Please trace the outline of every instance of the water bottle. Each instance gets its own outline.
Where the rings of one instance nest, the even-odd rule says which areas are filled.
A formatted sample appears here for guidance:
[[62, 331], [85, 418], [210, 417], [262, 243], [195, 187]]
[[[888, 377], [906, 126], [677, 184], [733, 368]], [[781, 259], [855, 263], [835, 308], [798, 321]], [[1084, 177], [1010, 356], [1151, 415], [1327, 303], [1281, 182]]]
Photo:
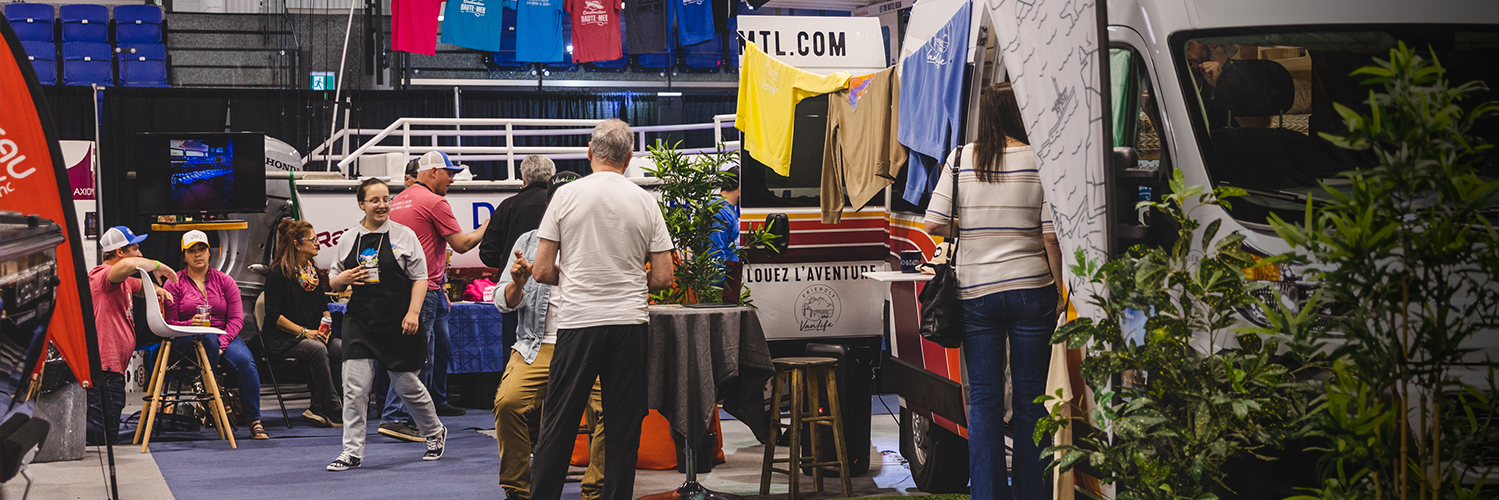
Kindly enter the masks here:
[[328, 339], [331, 332], [332, 323], [332, 319], [330, 315], [325, 314], [321, 319], [318, 329], [318, 337], [320, 341], [327, 342]]

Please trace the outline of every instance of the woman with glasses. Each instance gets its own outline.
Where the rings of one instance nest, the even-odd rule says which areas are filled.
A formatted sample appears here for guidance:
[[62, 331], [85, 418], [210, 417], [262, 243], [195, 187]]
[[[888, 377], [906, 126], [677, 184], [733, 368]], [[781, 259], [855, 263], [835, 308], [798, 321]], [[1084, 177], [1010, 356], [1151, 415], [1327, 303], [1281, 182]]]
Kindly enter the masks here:
[[443, 454], [447, 430], [439, 420], [431, 397], [417, 375], [426, 361], [426, 335], [418, 335], [418, 316], [425, 297], [428, 278], [423, 250], [414, 230], [389, 219], [390, 203], [389, 189], [383, 181], [372, 178], [361, 183], [355, 193], [365, 218], [343, 234], [335, 249], [335, 260], [330, 271], [330, 284], [335, 291], [353, 287], [342, 329], [344, 353], [343, 451], [326, 469], [330, 471], [344, 471], [361, 466], [367, 429], [365, 416], [378, 362], [388, 372], [391, 386], [404, 402], [427, 445], [422, 460], [439, 460]]
[[341, 406], [335, 380], [341, 380], [341, 339], [330, 339], [319, 328], [323, 319], [328, 314], [325, 290], [330, 289], [313, 261], [320, 249], [313, 227], [309, 222], [284, 219], [277, 226], [277, 245], [270, 271], [265, 277], [263, 338], [268, 355], [293, 359], [306, 364], [310, 372], [311, 406], [301, 415], [322, 427], [342, 427]]

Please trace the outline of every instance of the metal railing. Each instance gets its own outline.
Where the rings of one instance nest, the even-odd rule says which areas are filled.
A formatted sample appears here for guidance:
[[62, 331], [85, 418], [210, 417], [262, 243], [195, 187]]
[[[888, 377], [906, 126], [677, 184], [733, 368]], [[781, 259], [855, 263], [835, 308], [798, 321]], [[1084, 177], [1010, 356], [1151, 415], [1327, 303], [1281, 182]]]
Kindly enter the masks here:
[[[345, 126], [302, 158], [303, 166], [336, 163], [338, 170], [347, 174], [350, 164], [365, 154], [401, 153], [408, 158], [431, 151], [442, 151], [455, 160], [482, 161], [506, 161], [509, 178], [515, 178], [516, 159], [532, 154], [543, 154], [554, 160], [583, 159], [587, 157], [587, 147], [523, 146], [515, 144], [518, 137], [554, 137], [591, 135], [593, 127], [604, 120], [554, 119], [469, 118], [400, 118], [383, 129], [350, 129], [345, 115]], [[651, 133], [713, 130], [714, 143], [711, 147], [678, 148], [684, 154], [714, 153], [721, 148], [732, 151], [740, 147], [740, 141], [724, 141], [723, 127], [733, 127], [735, 114], [715, 115], [711, 123], [631, 127], [637, 138], [634, 146], [635, 156], [645, 155], [648, 145], [645, 134]], [[441, 145], [441, 138], [453, 138], [454, 144], [462, 144], [462, 137], [504, 137], [504, 145], [485, 146]], [[352, 152], [348, 149], [355, 143], [359, 144]], [[414, 138], [426, 144], [412, 143]], [[521, 128], [516, 127], [555, 127], [551, 128]], [[417, 129], [412, 127], [442, 127]], [[387, 144], [388, 139], [399, 144]]]

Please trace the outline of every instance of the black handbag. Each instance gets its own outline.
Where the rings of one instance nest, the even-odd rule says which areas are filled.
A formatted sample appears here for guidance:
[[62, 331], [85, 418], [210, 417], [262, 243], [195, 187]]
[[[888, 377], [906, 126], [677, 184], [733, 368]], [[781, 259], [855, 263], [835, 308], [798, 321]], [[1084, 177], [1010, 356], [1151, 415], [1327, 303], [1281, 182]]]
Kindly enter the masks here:
[[963, 339], [962, 306], [958, 295], [959, 285], [956, 274], [958, 235], [958, 179], [962, 158], [962, 147], [959, 147], [955, 155], [955, 160], [952, 169], [951, 212], [951, 251], [946, 263], [931, 265], [934, 269], [934, 277], [925, 285], [918, 298], [921, 310], [919, 331], [924, 338], [946, 348], [959, 348]]

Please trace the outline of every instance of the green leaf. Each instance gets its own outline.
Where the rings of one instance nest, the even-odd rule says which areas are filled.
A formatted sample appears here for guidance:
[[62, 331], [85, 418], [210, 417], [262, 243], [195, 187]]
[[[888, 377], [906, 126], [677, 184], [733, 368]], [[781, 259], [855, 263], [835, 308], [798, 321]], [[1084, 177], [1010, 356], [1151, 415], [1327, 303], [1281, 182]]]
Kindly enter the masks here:
[[1222, 224], [1222, 219], [1215, 219], [1204, 229], [1201, 241], [1201, 248], [1203, 251], [1207, 251], [1211, 242], [1216, 236]]

